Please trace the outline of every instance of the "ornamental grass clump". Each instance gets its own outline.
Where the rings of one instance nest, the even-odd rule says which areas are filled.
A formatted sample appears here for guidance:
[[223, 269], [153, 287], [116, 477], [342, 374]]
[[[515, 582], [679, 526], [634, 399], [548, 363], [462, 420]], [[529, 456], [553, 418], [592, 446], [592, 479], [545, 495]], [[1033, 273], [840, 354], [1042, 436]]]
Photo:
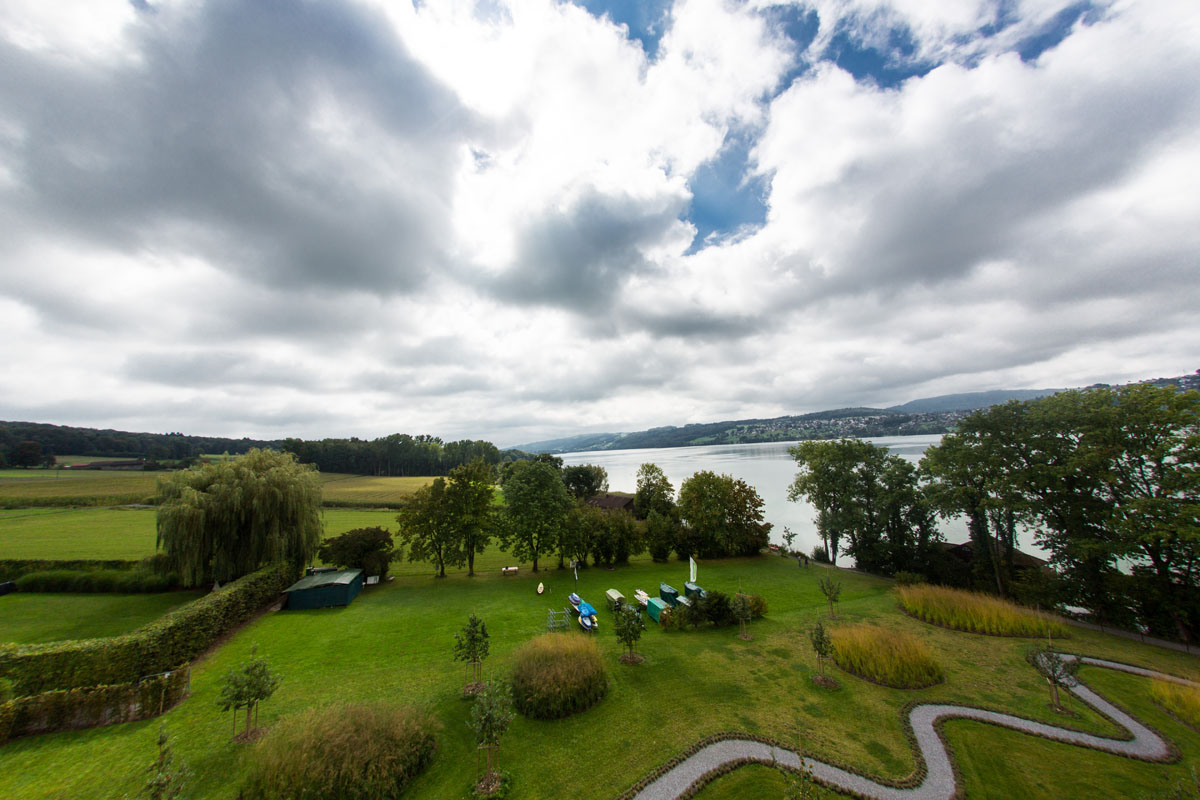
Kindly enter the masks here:
[[550, 633], [531, 639], [516, 652], [512, 679], [513, 703], [522, 715], [537, 719], [558, 719], [586, 710], [601, 700], [607, 692], [608, 680], [598, 648], [593, 638]]
[[844, 670], [872, 682], [895, 688], [909, 689], [929, 687], [945, 679], [942, 670], [924, 643], [908, 634], [868, 624], [858, 624], [832, 630], [833, 661]]
[[248, 759], [251, 766], [250, 775], [239, 796], [248, 800], [306, 800], [310, 798], [338, 798], [342, 800], [364, 800], [398, 796], [431, 761], [436, 748], [437, 721], [415, 709], [363, 704], [347, 704], [306, 710], [281, 722], [255, 746]]
[[1002, 636], [1042, 636], [1051, 635], [1058, 639], [1070, 635], [1062, 621], [1050, 615], [1032, 610], [993, 596], [939, 586], [916, 584], [896, 588], [901, 607], [914, 617], [936, 625], [974, 633]]
[[1154, 700], [1181, 719], [1196, 728], [1200, 728], [1200, 686], [1193, 685], [1187, 686], [1163, 680], [1155, 680], [1151, 687], [1151, 695]]

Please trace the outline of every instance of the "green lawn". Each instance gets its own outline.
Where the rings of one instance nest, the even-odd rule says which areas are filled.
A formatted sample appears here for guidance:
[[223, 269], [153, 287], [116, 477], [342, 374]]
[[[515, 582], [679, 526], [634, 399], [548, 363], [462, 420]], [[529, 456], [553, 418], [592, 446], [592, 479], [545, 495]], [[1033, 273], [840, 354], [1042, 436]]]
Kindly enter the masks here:
[[[583, 714], [557, 722], [516, 721], [503, 743], [502, 765], [514, 775], [513, 798], [608, 800], [668, 758], [707, 734], [735, 729], [794, 741], [799, 732], [810, 755], [843, 760], [872, 775], [899, 778], [913, 770], [913, 757], [900, 722], [900, 709], [911, 700], [988, 705], [1056, 724], [1064, 720], [1049, 709], [1046, 688], [1024, 661], [1028, 640], [990, 638], [935, 628], [899, 614], [887, 581], [844, 572], [840, 624], [871, 619], [925, 639], [948, 674], [945, 684], [919, 691], [888, 690], [838, 672], [841, 688], [830, 693], [811, 684], [813, 662], [804, 629], [825, 612], [816, 582], [823, 569], [801, 570], [789, 559], [767, 557], [701, 563], [700, 583], [711, 589], [755, 591], [768, 598], [770, 614], [753, 625], [754, 642], [741, 642], [733, 629], [667, 634], [652, 625], [640, 647], [647, 660], [636, 668], [620, 665], [609, 612], [602, 611], [599, 640], [613, 684], [606, 699]], [[458, 697], [467, 670], [450, 659], [453, 634], [473, 611], [485, 618], [493, 641], [484, 677], [506, 676], [516, 647], [543, 630], [548, 606], [562, 607], [573, 585], [569, 570], [500, 577], [504, 553], [488, 553], [477, 578], [431, 579], [429, 566], [405, 565], [396, 581], [366, 590], [350, 608], [268, 614], [240, 630], [210, 657], [192, 666], [192, 697], [159, 720], [19, 740], [0, 747], [0, 795], [27, 798], [118, 797], [136, 792], [151, 761], [159, 724], [165, 724], [195, 776], [190, 797], [231, 798], [245, 773], [244, 746], [229, 742], [229, 719], [216, 709], [219, 677], [257, 646], [284, 678], [280, 690], [261, 710], [265, 725], [310, 706], [346, 700], [415, 704], [433, 712], [443, 723], [438, 756], [406, 796], [460, 800], [471, 785], [475, 752], [465, 721], [470, 705]], [[959, 756], [968, 797], [1065, 796], [1125, 796], [1183, 775], [1183, 765], [1154, 765], [1038, 740], [974, 723], [952, 722], [946, 728]], [[1121, 692], [1120, 701], [1177, 742], [1190, 764], [1200, 759], [1200, 735], [1173, 721], [1149, 701], [1148, 680], [1085, 668], [1084, 677], [1104, 691]], [[619, 570], [588, 569], [580, 573], [579, 592], [601, 608], [606, 588], [654, 590], [662, 579], [681, 587], [687, 566], [640, 561]], [[1177, 673], [1195, 672], [1196, 658], [1082, 630], [1064, 648]], [[777, 795], [781, 777], [763, 768], [723, 778], [703, 795], [708, 799]], [[1076, 704], [1072, 725], [1112, 735], [1113, 724]], [[539, 579], [549, 584], [548, 596], [534, 593]], [[360, 519], [337, 520], [356, 528]]]
[[[89, 508], [0, 509], [0, 559], [138, 559], [155, 553], [155, 509]], [[356, 528], [380, 526], [395, 533], [398, 528], [395, 511], [328, 509], [322, 512], [325, 537], [334, 536]], [[498, 570], [512, 561], [507, 555], [493, 549], [477, 558], [477, 570]], [[432, 569], [428, 564], [400, 561], [393, 566], [393, 573], [400, 575], [432, 575]], [[447, 570], [466, 573], [464, 567]]]
[[69, 639], [108, 637], [128, 632], [150, 622], [172, 609], [200, 597], [202, 592], [188, 592], [136, 595], [90, 594], [15, 593], [0, 597], [0, 641], [27, 644]]

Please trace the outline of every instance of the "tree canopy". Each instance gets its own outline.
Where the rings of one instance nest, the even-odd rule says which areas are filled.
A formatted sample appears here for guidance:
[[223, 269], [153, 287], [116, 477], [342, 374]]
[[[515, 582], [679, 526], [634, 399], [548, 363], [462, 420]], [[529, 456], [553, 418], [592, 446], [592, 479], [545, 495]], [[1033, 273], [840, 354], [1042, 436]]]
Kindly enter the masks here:
[[504, 547], [518, 559], [532, 562], [532, 570], [537, 573], [539, 559], [544, 552], [552, 552], [565, 528], [572, 501], [561, 478], [560, 471], [549, 458], [514, 463], [503, 485], [506, 504], [501, 536]]
[[229, 581], [249, 573], [269, 562], [287, 562], [298, 570], [313, 559], [320, 541], [321, 487], [313, 467], [299, 464], [291, 454], [255, 449], [235, 459], [205, 464], [158, 479], [157, 546], [165, 551], [186, 586], [197, 586], [212, 580]]
[[772, 524], [763, 522], [763, 502], [757, 491], [742, 480], [708, 471], [700, 471], [684, 481], [680, 487], [678, 508], [685, 525], [684, 534], [675, 548], [681, 559], [695, 554], [704, 557], [718, 557], [734, 555], [754, 555], [767, 545]]

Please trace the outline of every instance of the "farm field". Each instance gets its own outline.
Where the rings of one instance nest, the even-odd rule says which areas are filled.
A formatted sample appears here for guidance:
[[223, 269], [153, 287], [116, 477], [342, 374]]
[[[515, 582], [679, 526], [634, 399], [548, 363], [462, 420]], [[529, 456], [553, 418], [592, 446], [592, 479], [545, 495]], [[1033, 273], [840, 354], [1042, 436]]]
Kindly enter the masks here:
[[433, 477], [391, 477], [361, 476], [332, 473], [321, 473], [322, 497], [325, 502], [343, 502], [361, 504], [379, 503], [384, 504], [396, 504], [419, 488], [433, 482]]
[[[1023, 660], [1032, 640], [987, 637], [933, 627], [900, 614], [889, 581], [848, 572], [838, 574], [844, 585], [836, 626], [871, 620], [924, 641], [947, 674], [944, 684], [908, 692], [874, 685], [835, 670], [842, 687], [829, 692], [811, 684], [815, 667], [805, 630], [826, 611], [816, 580], [829, 573], [822, 568], [800, 569], [789, 559], [762, 557], [700, 563], [700, 582], [709, 589], [754, 591], [768, 599], [770, 613], [752, 625], [753, 642], [740, 641], [735, 628], [666, 634], [652, 623], [638, 647], [647, 660], [637, 667], [622, 666], [609, 612], [602, 610], [598, 640], [610, 677], [610, 693], [596, 707], [566, 720], [538, 723], [518, 717], [503, 742], [500, 762], [513, 776], [512, 798], [608, 800], [704, 735], [733, 729], [794, 742], [801, 736], [808, 755], [845, 762], [872, 776], [902, 778], [914, 768], [913, 755], [899, 718], [908, 702], [940, 701], [993, 707], [1039, 720], [1114, 736], [1115, 725], [1074, 701], [1068, 720], [1050, 710], [1045, 684]], [[100, 729], [21, 739], [0, 747], [0, 794], [22, 798], [115, 797], [137, 793], [151, 760], [160, 723], [173, 735], [173, 750], [194, 772], [189, 797], [231, 798], [246, 773], [245, 746], [229, 741], [229, 719], [216, 708], [219, 677], [246, 658], [253, 644], [284, 677], [280, 690], [261, 710], [264, 725], [311, 706], [349, 700], [414, 704], [430, 710], [443, 724], [435, 761], [405, 797], [460, 799], [470, 790], [475, 752], [466, 720], [470, 704], [458, 696], [467, 670], [450, 659], [453, 636], [473, 611], [488, 623], [492, 656], [484, 663], [485, 678], [504, 678], [518, 646], [544, 629], [547, 607], [562, 607], [574, 583], [568, 570], [502, 577], [493, 566], [509, 562], [504, 553], [491, 552], [474, 580], [459, 572], [439, 581], [427, 565], [410, 565], [392, 582], [366, 590], [349, 608], [267, 614], [236, 633], [226, 644], [192, 667], [192, 697], [159, 719]], [[1036, 739], [973, 722], [951, 721], [946, 727], [971, 798], [1137, 796], [1181, 778], [1200, 757], [1200, 734], [1177, 722], [1150, 701], [1149, 679], [1084, 667], [1080, 676], [1173, 740], [1183, 752], [1184, 764], [1151, 764]], [[1197, 658], [1074, 628], [1063, 649], [1186, 675], [1197, 672]], [[627, 568], [581, 570], [578, 592], [599, 606], [606, 588], [654, 590], [659, 581], [683, 584], [687, 566], [637, 560]], [[705, 790], [707, 800], [749, 796], [778, 796], [783, 780], [769, 769], [754, 767], [724, 777]], [[538, 580], [546, 581], [550, 594], [536, 595]], [[589, 753], [585, 770], [578, 760], [580, 751]]]
[[148, 623], [174, 608], [202, 596], [203, 592], [184, 591], [159, 594], [138, 594], [134, 595], [98, 594], [15, 593], [0, 597], [0, 641], [28, 644], [62, 640], [113, 636], [128, 632]]
[[[29, 506], [99, 506], [144, 503], [155, 495], [157, 479], [168, 472], [120, 471], [73, 471], [54, 469], [0, 469], [0, 508], [17, 508]], [[400, 502], [418, 488], [432, 482], [432, 477], [389, 477], [363, 476], [335, 473], [320, 473], [324, 500], [338, 504], [368, 505], [372, 504], [393, 505]]]
[[138, 471], [70, 471], [53, 469], [45, 470], [0, 470], [0, 507], [7, 508], [35, 505], [113, 505], [139, 503], [154, 495], [157, 477], [167, 473]]

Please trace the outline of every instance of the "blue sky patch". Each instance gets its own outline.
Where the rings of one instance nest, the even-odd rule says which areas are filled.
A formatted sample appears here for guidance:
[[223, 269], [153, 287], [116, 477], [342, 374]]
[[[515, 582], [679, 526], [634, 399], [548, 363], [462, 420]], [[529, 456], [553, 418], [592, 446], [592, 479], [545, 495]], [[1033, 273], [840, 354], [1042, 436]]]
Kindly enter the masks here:
[[844, 27], [832, 36], [823, 56], [851, 74], [858, 81], [870, 80], [882, 88], [894, 88], [910, 77], [925, 75], [938, 64], [912, 60], [917, 48], [910, 31], [905, 28], [893, 28], [889, 30], [886, 48], [882, 51], [855, 39]]
[[672, 0], [573, 0], [576, 4], [585, 9], [598, 18], [607, 14], [615, 23], [627, 25], [629, 38], [640, 42], [648, 58], [652, 60], [656, 58], [661, 39], [668, 25], [668, 13], [673, 4]]
[[765, 223], [767, 210], [766, 201], [769, 176], [755, 176], [743, 183], [743, 178], [750, 169], [750, 152], [760, 131], [748, 128], [729, 132], [718, 156], [700, 167], [688, 183], [693, 195], [686, 217], [698, 229], [688, 254], [697, 252], [709, 242], [727, 237], [748, 226], [760, 226]]
[[1096, 9], [1090, 2], [1080, 2], [1062, 9], [1037, 32], [1021, 41], [1016, 48], [1023, 61], [1028, 62], [1035, 60], [1043, 53], [1056, 46], [1063, 41], [1077, 22], [1083, 19], [1085, 23], [1094, 18], [1088, 13]]

